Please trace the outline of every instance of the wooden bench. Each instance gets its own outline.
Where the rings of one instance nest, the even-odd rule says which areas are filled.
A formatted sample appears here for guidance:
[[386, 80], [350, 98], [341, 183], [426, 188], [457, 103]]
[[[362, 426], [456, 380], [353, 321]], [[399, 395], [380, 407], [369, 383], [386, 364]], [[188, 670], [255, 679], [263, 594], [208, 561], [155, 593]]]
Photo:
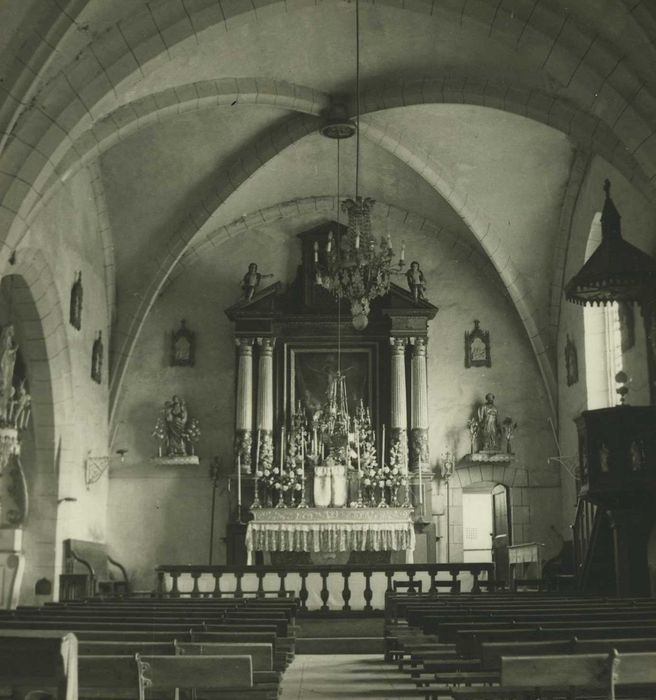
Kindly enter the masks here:
[[78, 653], [77, 638], [72, 634], [35, 631], [0, 631], [0, 695], [20, 699], [36, 692], [44, 692], [60, 700], [77, 700], [77, 685], [78, 671], [77, 667]]
[[[125, 568], [108, 554], [106, 544], [82, 540], [68, 539], [64, 541], [64, 573], [60, 575], [60, 600], [67, 600], [80, 599], [99, 594], [108, 595], [126, 594], [129, 590], [128, 577]], [[120, 571], [120, 578], [114, 578], [110, 571], [110, 564]]]
[[177, 689], [190, 689], [203, 690], [203, 698], [216, 691], [218, 697], [228, 699], [234, 696], [245, 700], [270, 698], [277, 696], [277, 689], [262, 687], [258, 688], [253, 679], [251, 656], [145, 655], [136, 654], [132, 656], [80, 656], [79, 661], [79, 698], [111, 697], [116, 698], [137, 698], [142, 700], [146, 696], [168, 696]]

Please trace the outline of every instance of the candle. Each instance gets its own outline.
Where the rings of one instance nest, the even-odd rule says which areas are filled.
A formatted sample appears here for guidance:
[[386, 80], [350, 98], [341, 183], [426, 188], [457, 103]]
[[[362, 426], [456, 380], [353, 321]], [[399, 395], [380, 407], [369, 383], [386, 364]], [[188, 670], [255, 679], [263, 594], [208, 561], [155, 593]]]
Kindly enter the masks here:
[[388, 232], [387, 237], [387, 246], [389, 250], [392, 250], [392, 243], [391, 236]]
[[360, 478], [361, 472], [361, 465], [360, 442], [360, 434], [359, 425], [358, 423], [356, 437], [357, 459], [357, 466], [358, 478]]
[[314, 248], [314, 262], [317, 263], [318, 263], [318, 257], [319, 245], [317, 240], [316, 242], [315, 240], [313, 250]]
[[385, 463], [385, 424], [383, 424], [382, 428], [381, 449], [381, 467], [383, 467]]
[[256, 481], [257, 479], [257, 472], [259, 468], [259, 462], [260, 440], [260, 431], [258, 428], [256, 435], [256, 444], [255, 463]]
[[313, 430], [313, 445], [312, 454], [318, 454], [318, 445], [317, 434], [317, 430], [315, 427]]
[[421, 459], [418, 464], [419, 475], [419, 479], [418, 483], [419, 487], [419, 506], [423, 505], [423, 496], [422, 473], [422, 466]]
[[241, 451], [239, 451], [237, 457], [237, 473], [238, 495], [238, 519], [241, 523], [241, 513], [242, 497], [241, 474]]
[[327, 253], [331, 252], [333, 237], [332, 231], [330, 231], [328, 235], [328, 239], [326, 249]]
[[403, 265], [405, 258], [405, 243], [403, 240], [402, 244], [400, 256], [400, 261]]
[[305, 482], [304, 475], [305, 453], [305, 443], [304, 439], [303, 432], [301, 434], [301, 488], [301, 502], [304, 503], [305, 499]]
[[280, 452], [280, 475], [282, 478], [284, 468], [283, 463], [284, 459], [285, 445], [285, 430], [284, 425], [281, 429]]
[[360, 233], [359, 228], [356, 233], [355, 244], [355, 248], [356, 250], [359, 249], [360, 245]]

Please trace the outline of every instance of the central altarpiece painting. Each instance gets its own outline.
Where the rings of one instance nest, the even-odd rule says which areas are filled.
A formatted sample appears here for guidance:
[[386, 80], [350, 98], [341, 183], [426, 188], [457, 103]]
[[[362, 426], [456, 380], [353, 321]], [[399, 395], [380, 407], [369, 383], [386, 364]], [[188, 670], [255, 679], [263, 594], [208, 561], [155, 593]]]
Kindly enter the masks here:
[[373, 301], [366, 329], [354, 329], [347, 304], [339, 305], [328, 291], [316, 284], [317, 247], [332, 232], [344, 233], [337, 223], [329, 222], [298, 235], [303, 256], [295, 279], [287, 285], [280, 282], [252, 291], [225, 312], [234, 325], [236, 352], [235, 488], [238, 493], [235, 514], [228, 535], [230, 563], [262, 561], [262, 555], [291, 563], [309, 563], [318, 556], [338, 553], [354, 562], [389, 560], [391, 552], [402, 552], [410, 561], [414, 550], [416, 521], [421, 519], [429, 478], [426, 353], [428, 326], [438, 308], [393, 283], [387, 295]]

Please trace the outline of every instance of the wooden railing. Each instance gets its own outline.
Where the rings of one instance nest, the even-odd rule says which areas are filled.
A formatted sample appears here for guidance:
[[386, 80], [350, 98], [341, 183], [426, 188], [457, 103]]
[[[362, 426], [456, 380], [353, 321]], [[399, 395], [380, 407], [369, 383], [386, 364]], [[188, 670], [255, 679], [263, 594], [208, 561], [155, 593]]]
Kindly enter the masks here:
[[[454, 592], [469, 591], [475, 594], [494, 587], [494, 564], [487, 562], [479, 563], [349, 565], [247, 566], [240, 567], [164, 565], [157, 567], [158, 584], [157, 597], [219, 598], [225, 595], [240, 597], [247, 595], [262, 597], [273, 592], [267, 588], [273, 578], [278, 584], [274, 594], [286, 597], [291, 590], [299, 600], [299, 611], [308, 611], [310, 599], [317, 601], [318, 609], [323, 612], [338, 610], [344, 611], [359, 610], [370, 611], [384, 608], [384, 593], [399, 590], [437, 594], [440, 589]], [[373, 608], [374, 597], [381, 608]], [[229, 583], [228, 589], [222, 587], [222, 582]], [[450, 578], [441, 578], [442, 573]]]

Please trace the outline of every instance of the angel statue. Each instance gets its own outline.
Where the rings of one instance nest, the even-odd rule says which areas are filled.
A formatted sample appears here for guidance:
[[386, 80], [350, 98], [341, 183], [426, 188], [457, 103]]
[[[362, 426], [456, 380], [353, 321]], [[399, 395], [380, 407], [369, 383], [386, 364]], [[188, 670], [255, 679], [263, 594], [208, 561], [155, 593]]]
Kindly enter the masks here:
[[420, 268], [419, 262], [414, 261], [410, 263], [410, 267], [406, 273], [406, 276], [409, 289], [413, 296], [414, 301], [416, 302], [421, 299], [425, 298], [424, 293], [426, 286], [424, 275]]
[[253, 262], [249, 264], [247, 273], [243, 277], [241, 284], [244, 294], [244, 298], [246, 302], [250, 302], [252, 299], [262, 279], [273, 277], [273, 274], [262, 274], [257, 271], [258, 267], [256, 263]]

